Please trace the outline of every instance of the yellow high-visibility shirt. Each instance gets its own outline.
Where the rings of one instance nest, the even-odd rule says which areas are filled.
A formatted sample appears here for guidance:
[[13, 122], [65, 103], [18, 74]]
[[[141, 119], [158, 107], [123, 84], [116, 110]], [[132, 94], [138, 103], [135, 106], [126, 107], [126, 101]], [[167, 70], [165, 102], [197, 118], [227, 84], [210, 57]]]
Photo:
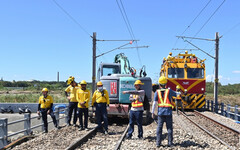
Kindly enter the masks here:
[[39, 99], [40, 108], [50, 108], [50, 107], [53, 102], [53, 98], [52, 97], [48, 95], [45, 99], [44, 96], [40, 96]]
[[[90, 93], [90, 92], [87, 88], [86, 90], [78, 89], [77, 92], [77, 96], [76, 94], [78, 103], [78, 108], [88, 108], [89, 107]], [[87, 102], [83, 105], [85, 105], [85, 107], [83, 107], [79, 104], [83, 102]]]
[[71, 97], [70, 102], [78, 102], [76, 98], [76, 94], [78, 89], [80, 89], [80, 87], [82, 86], [78, 85], [74, 87], [72, 87], [71, 85], [69, 86], [65, 89], [65, 92], [70, 93], [70, 99]]
[[107, 90], [104, 90], [104, 94], [102, 97], [102, 92], [101, 92], [97, 90], [96, 90], [93, 95], [92, 100], [92, 107], [96, 100], [96, 103], [107, 103], [109, 106], [110, 101], [109, 100], [109, 96]]

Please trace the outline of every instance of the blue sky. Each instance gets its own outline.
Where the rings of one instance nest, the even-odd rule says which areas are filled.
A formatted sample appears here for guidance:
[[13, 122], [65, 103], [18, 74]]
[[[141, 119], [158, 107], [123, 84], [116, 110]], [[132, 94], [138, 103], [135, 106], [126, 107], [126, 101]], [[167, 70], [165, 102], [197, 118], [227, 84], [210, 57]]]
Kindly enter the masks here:
[[[92, 74], [92, 40], [89, 35], [97, 31], [97, 39], [118, 39], [122, 40], [131, 38], [115, 0], [90, 0], [86, 1], [72, 0], [55, 0], [84, 28], [85, 32], [72, 20], [55, 4], [53, 0], [27, 0], [23, 1], [15, 0], [9, 0], [7, 1], [0, 1], [0, 16], [1, 20], [0, 27], [0, 49], [1, 53], [0, 66], [0, 76], [5, 80], [11, 81], [28, 80], [34, 79], [39, 80], [53, 81], [57, 79], [57, 72], [60, 71], [60, 80], [64, 81], [71, 75], [75, 76], [77, 81], [86, 80], [91, 82]], [[208, 2], [210, 0], [179, 0], [157, 1], [122, 0], [126, 12], [136, 39], [140, 40], [138, 46], [146, 45], [150, 46], [149, 48], [139, 49], [140, 61], [136, 49], [118, 50], [98, 58], [96, 63], [105, 62], [113, 62], [114, 56], [119, 53], [123, 52], [129, 59], [131, 65], [139, 70], [142, 65], [146, 65], [147, 74], [155, 81], [158, 77], [162, 60], [171, 50], [175, 56], [182, 51], [172, 51], [172, 48], [195, 48], [182, 41], [181, 39], [177, 40], [176, 36], [181, 35]], [[239, 40], [240, 28], [240, 1], [234, 1], [226, 0], [226, 1], [198, 34], [197, 37], [215, 39], [215, 31], [224, 36], [220, 40], [219, 65], [219, 79], [222, 84], [229, 84], [240, 83], [240, 63], [238, 62], [240, 53], [240, 44]], [[186, 36], [194, 36], [224, 0], [211, 0], [208, 6], [187, 30], [183, 35]], [[208, 81], [213, 81], [214, 67], [214, 60], [205, 54], [199, 51], [191, 51], [202, 59], [206, 58], [206, 72]], [[98, 48], [97, 54], [113, 49], [128, 42], [98, 42], [96, 43]], [[212, 55], [214, 55], [214, 42], [195, 40], [191, 42]]]

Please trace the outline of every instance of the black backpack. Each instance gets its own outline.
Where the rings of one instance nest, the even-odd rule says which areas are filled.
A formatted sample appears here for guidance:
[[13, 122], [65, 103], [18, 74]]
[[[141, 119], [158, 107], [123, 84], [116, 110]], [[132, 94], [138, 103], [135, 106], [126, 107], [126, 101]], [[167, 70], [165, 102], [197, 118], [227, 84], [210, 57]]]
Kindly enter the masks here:
[[150, 108], [149, 100], [148, 99], [146, 94], [145, 93], [143, 104], [144, 110], [149, 110]]

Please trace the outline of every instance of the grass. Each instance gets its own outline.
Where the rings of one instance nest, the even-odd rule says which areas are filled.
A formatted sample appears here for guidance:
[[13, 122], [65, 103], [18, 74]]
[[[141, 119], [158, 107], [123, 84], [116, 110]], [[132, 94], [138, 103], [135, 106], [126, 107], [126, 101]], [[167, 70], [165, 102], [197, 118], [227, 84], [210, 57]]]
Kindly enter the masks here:
[[[41, 95], [41, 90], [33, 89], [35, 90], [11, 90], [1, 89], [0, 92], [0, 103], [38, 103], [38, 100]], [[240, 106], [240, 94], [233, 94], [235, 95], [227, 94], [224, 95], [219, 93], [218, 98], [219, 103], [229, 104], [233, 106], [238, 105]], [[64, 93], [64, 89], [60, 89], [58, 90], [51, 90], [49, 94], [50, 95], [53, 97], [54, 103], [68, 103], [68, 101], [66, 98]], [[213, 93], [207, 93], [206, 98], [208, 100], [214, 100], [214, 97]]]
[[[38, 100], [41, 95], [40, 93], [28, 93], [24, 94], [20, 93], [21, 94], [1, 94], [0, 97], [0, 103], [38, 103]], [[51, 95], [53, 97], [54, 103], [66, 103], [68, 102], [65, 96], [61, 93], [53, 93], [51, 94], [52, 93], [48, 94]]]
[[[218, 97], [218, 102], [220, 103], [229, 104], [233, 106], [237, 105], [240, 106], [240, 94], [233, 94], [235, 95], [228, 94], [224, 94], [226, 95], [219, 94]], [[207, 100], [214, 100], [214, 96], [211, 92], [210, 94], [207, 94], [206, 97]]]

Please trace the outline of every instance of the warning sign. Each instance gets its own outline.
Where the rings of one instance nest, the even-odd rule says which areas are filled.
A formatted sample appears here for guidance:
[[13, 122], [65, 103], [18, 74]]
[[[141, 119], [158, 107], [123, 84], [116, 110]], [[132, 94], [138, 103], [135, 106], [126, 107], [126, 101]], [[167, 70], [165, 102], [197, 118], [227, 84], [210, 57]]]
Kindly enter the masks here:
[[110, 82], [110, 87], [111, 91], [110, 94], [113, 95], [117, 95], [117, 82]]

